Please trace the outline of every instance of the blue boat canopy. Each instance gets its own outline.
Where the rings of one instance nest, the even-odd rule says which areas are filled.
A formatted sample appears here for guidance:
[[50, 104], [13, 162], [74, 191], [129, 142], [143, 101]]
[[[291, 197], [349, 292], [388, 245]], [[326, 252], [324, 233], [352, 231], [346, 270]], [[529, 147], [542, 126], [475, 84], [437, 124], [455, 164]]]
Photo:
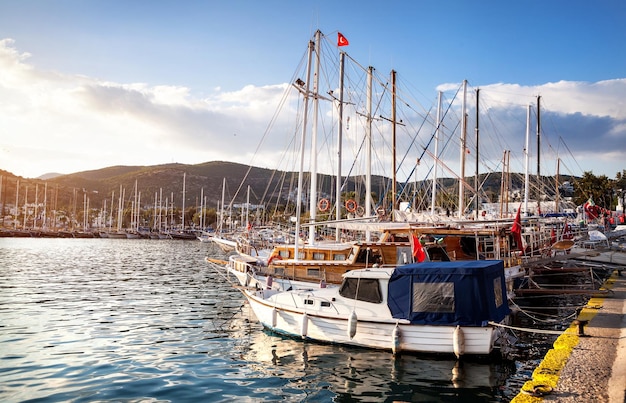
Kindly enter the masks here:
[[434, 262], [414, 263], [396, 268], [390, 277], [388, 289], [388, 306], [394, 318], [408, 320], [413, 324], [444, 325], [484, 326], [490, 321], [499, 322], [507, 316], [510, 312], [507, 300], [504, 272], [504, 264], [502, 260], [474, 260], [468, 261]]

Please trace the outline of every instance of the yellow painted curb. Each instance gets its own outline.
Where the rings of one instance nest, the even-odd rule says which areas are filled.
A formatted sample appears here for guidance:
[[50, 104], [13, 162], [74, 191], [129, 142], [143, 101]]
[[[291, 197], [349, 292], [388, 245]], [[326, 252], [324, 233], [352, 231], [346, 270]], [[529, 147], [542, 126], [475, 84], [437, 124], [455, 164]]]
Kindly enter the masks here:
[[[543, 401], [542, 394], [549, 394], [552, 390], [556, 388], [561, 370], [563, 369], [571, 353], [579, 341], [577, 324], [571, 324], [569, 328], [564, 331], [553, 344], [553, 349], [548, 350], [543, 360], [533, 372], [532, 379], [524, 383], [520, 392], [511, 401], [511, 403], [526, 403], [539, 402]], [[590, 321], [597, 314], [604, 301], [604, 297], [592, 297], [581, 311], [577, 319]], [[614, 284], [618, 275], [618, 271], [614, 271], [608, 280], [606, 281], [601, 289], [610, 289]]]

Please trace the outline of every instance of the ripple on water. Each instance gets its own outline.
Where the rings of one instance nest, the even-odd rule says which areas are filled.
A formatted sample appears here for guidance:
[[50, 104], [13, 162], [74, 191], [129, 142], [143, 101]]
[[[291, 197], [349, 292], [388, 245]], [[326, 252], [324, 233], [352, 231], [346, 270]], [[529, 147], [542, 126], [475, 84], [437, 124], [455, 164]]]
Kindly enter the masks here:
[[43, 402], [144, 401], [217, 401], [356, 402], [407, 401], [504, 401], [502, 388], [517, 370], [513, 363], [463, 362], [460, 366], [453, 360], [434, 357], [402, 356], [394, 360], [389, 353], [313, 343], [280, 337], [261, 330], [240, 293], [204, 263], [205, 256], [225, 257], [209, 244], [179, 241], [93, 239], [1, 239], [0, 245], [0, 400], [4, 402], [33, 401]]

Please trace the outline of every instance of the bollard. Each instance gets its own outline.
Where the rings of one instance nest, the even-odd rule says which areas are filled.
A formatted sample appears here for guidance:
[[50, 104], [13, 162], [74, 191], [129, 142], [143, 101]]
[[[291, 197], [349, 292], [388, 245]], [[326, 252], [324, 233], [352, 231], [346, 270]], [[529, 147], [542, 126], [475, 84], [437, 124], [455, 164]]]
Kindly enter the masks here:
[[590, 337], [584, 333], [584, 326], [586, 326], [587, 325], [589, 321], [587, 320], [575, 320], [574, 323], [578, 325], [578, 336], [581, 337]]

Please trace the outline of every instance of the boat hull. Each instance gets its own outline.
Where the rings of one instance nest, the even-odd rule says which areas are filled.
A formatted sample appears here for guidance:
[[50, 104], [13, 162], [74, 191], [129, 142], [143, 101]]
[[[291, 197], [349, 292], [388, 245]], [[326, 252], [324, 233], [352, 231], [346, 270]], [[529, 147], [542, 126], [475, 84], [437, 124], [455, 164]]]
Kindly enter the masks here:
[[[391, 318], [387, 320], [377, 320], [357, 319], [355, 325], [351, 325], [349, 312], [337, 314], [337, 310], [342, 308], [329, 303], [326, 314], [321, 310], [299, 310], [267, 301], [263, 296], [264, 291], [245, 290], [244, 292], [255, 315], [261, 324], [268, 329], [284, 335], [324, 342], [400, 352], [454, 354], [460, 347], [455, 345], [455, 326], [416, 325]], [[462, 326], [463, 340], [462, 353], [473, 355], [488, 355], [493, 351], [499, 330], [491, 326]], [[350, 337], [352, 329], [354, 336]]]

